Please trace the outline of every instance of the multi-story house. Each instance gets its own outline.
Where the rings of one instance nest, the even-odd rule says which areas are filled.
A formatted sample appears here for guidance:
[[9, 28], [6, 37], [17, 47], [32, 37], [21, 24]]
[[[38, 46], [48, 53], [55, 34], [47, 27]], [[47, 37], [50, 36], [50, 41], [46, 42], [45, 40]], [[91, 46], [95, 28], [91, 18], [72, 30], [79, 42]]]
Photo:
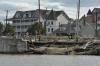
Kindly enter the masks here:
[[16, 35], [19, 36], [23, 35], [27, 33], [27, 30], [30, 26], [31, 25], [35, 23], [35, 22], [39, 22], [39, 15], [40, 17], [40, 22], [42, 22], [43, 26], [46, 27], [46, 34], [49, 35], [53, 35], [53, 31], [54, 31], [59, 28], [59, 23], [62, 24], [67, 24], [69, 22], [69, 18], [64, 11], [60, 11], [48, 10], [42, 10], [41, 8], [40, 12], [40, 16], [39, 14], [39, 10], [37, 9], [38, 10], [28, 11], [17, 11], [11, 20], [12, 20], [13, 26], [15, 26], [16, 30]]

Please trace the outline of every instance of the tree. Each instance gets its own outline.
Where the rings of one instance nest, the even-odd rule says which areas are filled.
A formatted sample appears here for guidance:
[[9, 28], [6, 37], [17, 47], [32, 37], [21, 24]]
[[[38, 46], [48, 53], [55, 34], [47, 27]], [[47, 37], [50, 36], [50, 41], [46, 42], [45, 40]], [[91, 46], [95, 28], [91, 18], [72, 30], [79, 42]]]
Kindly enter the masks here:
[[5, 27], [5, 29], [3, 33], [5, 34], [3, 35], [14, 35], [15, 31], [15, 28], [9, 23], [7, 23]]
[[43, 27], [41, 22], [39, 23], [37, 22], [33, 24], [28, 28], [27, 32], [32, 35], [40, 35], [41, 33], [41, 35], [45, 34], [45, 30], [44, 27]]
[[0, 22], [0, 35], [2, 35], [4, 25]]

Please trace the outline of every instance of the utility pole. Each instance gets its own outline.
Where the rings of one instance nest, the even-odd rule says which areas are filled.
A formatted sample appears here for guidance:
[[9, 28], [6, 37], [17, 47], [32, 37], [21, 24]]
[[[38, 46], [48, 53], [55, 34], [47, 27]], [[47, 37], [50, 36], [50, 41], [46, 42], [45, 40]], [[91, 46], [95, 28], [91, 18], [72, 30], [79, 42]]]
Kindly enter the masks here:
[[96, 10], [96, 25], [95, 36], [98, 37], [98, 35], [97, 24], [98, 19], [97, 8]]
[[[6, 31], [8, 19], [8, 12], [10, 11], [6, 10], [6, 17], [5, 22], [6, 20], [5, 29]], [[6, 34], [6, 32], [4, 31], [5, 36]]]
[[[5, 31], [7, 29], [7, 25], [8, 19], [8, 10], [6, 10], [6, 20]], [[6, 34], [6, 32], [4, 31], [5, 36]]]
[[78, 19], [79, 21], [80, 13], [80, 0], [78, 2], [78, 8], [77, 6], [78, 10]]
[[40, 32], [41, 34], [40, 29], [40, 0], [38, 0], [39, 11], [38, 9], [39, 13], [39, 24], [38, 22], [39, 28], [38, 32], [39, 36], [39, 42], [40, 40]]
[[6, 10], [6, 25], [7, 27], [7, 23], [8, 15], [8, 10]]
[[77, 13], [76, 26], [76, 41], [78, 42], [79, 30], [79, 25], [80, 13], [80, 0], [78, 0], [77, 9]]
[[47, 12], [47, 7], [46, 10], [45, 15], [46, 13], [45, 19], [44, 26], [45, 32], [45, 36], [46, 34], [46, 24], [48, 15]]
[[39, 24], [40, 22], [40, 0], [38, 0], [39, 10]]

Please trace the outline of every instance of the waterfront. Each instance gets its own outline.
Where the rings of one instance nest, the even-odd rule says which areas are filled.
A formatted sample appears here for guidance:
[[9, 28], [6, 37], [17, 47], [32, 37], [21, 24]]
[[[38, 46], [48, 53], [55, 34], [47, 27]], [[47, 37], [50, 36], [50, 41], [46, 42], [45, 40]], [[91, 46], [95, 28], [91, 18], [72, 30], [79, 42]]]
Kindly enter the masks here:
[[2, 55], [1, 53], [0, 58], [0, 66], [99, 66], [100, 64], [100, 57], [98, 56], [73, 56], [75, 55], [71, 56], [73, 55], [67, 56], [69, 55]]

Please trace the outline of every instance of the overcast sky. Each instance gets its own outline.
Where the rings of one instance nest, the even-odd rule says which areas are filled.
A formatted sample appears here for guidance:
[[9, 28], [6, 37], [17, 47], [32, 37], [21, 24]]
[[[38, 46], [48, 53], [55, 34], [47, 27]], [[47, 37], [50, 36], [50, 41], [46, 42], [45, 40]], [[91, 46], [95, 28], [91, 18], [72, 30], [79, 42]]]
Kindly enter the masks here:
[[[9, 10], [9, 18], [13, 16], [16, 11], [23, 10], [31, 10], [38, 9], [38, 0], [0, 0], [0, 20], [3, 20], [5, 17], [6, 10]], [[76, 9], [78, 0], [41, 0], [41, 9], [47, 9], [45, 8], [52, 9], [53, 8], [55, 10], [63, 10], [67, 13], [70, 18], [74, 18], [75, 20], [76, 16]], [[100, 7], [100, 0], [81, 0], [81, 17], [82, 15], [87, 13], [88, 9], [92, 9], [96, 7]]]

